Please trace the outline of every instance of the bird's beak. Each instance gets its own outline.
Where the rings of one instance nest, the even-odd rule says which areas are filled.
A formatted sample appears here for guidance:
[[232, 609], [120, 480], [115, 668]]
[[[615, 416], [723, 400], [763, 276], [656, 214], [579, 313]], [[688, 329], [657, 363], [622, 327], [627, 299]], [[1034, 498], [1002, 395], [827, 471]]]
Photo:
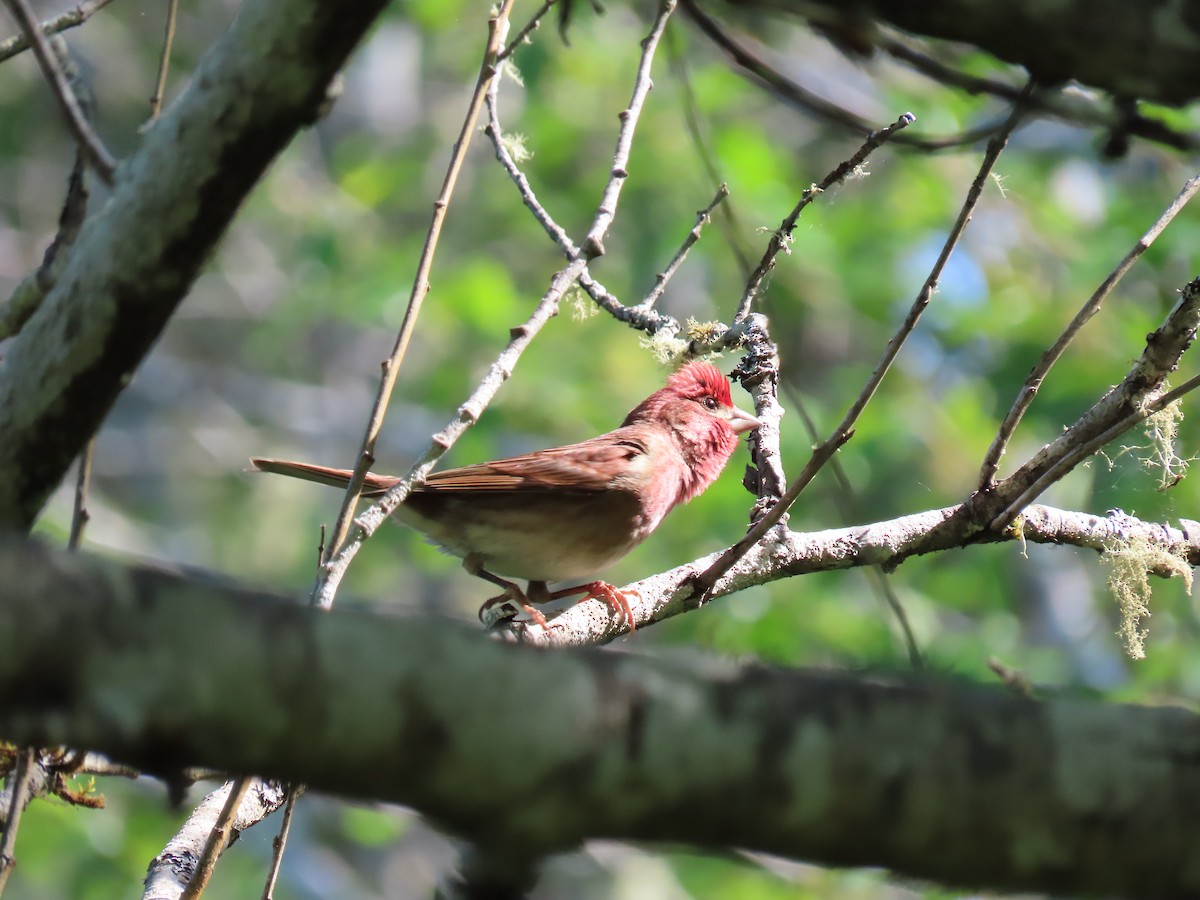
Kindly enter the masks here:
[[762, 422], [754, 416], [734, 406], [731, 411], [728, 423], [735, 434], [741, 434], [756, 429], [762, 425]]

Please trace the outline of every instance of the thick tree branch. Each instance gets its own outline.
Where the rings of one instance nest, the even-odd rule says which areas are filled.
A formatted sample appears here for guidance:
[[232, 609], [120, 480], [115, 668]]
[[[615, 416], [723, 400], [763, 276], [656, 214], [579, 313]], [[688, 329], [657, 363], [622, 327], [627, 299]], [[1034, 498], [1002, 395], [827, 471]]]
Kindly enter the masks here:
[[340, 612], [325, 613], [148, 569], [125, 568], [16, 541], [0, 544], [0, 734], [20, 742], [95, 747], [150, 771], [169, 772], [189, 761], [304, 782], [322, 790], [409, 804], [457, 833], [486, 838], [491, 851], [544, 855], [596, 836], [759, 850], [838, 865], [882, 865], [913, 876], [995, 888], [1173, 897], [1200, 892], [1200, 868], [1193, 865], [1200, 770], [1194, 763], [1200, 719], [1181, 709], [1105, 704], [1064, 697], [1041, 699], [951, 681], [792, 671], [709, 660], [655, 660], [595, 651], [552, 653], [505, 645], [447, 622]]
[[345, 8], [309, 0], [250, 0], [227, 32], [201, 62], [187, 90], [146, 135], [137, 151], [118, 169], [116, 186], [106, 206], [84, 224], [60, 277], [17, 338], [8, 346], [0, 373], [0, 469], [9, 475], [0, 484], [0, 523], [26, 529], [95, 429], [175, 310], [244, 198], [278, 152], [319, 112], [329, 82], [385, 4], [372, 0]]
[[1048, 3], [1038, 0], [863, 0], [852, 5], [832, 0], [726, 0], [734, 6], [791, 10], [805, 15], [824, 28], [859, 47], [871, 44], [872, 17], [916, 34], [970, 43], [1008, 62], [1024, 66], [1039, 82], [1050, 84], [1073, 79], [1123, 97], [1181, 105], [1200, 97], [1200, 16], [1188, 0], [1147, 0], [1137, 3], [1097, 3], [1081, 0]]

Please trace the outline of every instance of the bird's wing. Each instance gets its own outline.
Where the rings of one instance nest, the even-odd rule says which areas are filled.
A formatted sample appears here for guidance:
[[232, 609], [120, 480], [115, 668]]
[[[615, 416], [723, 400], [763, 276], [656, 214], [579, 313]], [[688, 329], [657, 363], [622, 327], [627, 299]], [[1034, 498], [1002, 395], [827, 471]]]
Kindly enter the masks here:
[[581, 491], [600, 491], [613, 488], [614, 477], [647, 452], [646, 444], [636, 436], [623, 436], [619, 430], [580, 443], [538, 451], [525, 455], [433, 473], [424, 483], [422, 490], [430, 492], [455, 491], [527, 491], [571, 489]]

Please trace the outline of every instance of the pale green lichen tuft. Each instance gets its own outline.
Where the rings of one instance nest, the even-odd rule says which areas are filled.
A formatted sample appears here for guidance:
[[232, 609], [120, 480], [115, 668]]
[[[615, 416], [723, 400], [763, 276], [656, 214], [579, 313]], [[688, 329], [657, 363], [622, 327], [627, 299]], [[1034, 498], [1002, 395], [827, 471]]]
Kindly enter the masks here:
[[501, 76], [509, 78], [518, 86], [524, 87], [523, 77], [520, 71], [513, 61], [511, 56], [502, 61], [499, 72]]
[[639, 345], [650, 352], [658, 363], [664, 365], [670, 365], [680, 358], [688, 349], [689, 342], [666, 330], [662, 330], [654, 334], [642, 336], [639, 340]]
[[1108, 586], [1117, 602], [1121, 616], [1121, 624], [1117, 633], [1121, 638], [1127, 653], [1133, 659], [1145, 659], [1145, 640], [1149, 631], [1142, 623], [1151, 616], [1149, 605], [1152, 593], [1148, 576], [1151, 572], [1168, 577], [1175, 576], [1182, 578], [1189, 595], [1192, 589], [1192, 570], [1186, 559], [1175, 555], [1143, 538], [1139, 537], [1113, 544], [1105, 550], [1103, 559], [1110, 567]]
[[520, 164], [525, 162], [531, 158], [533, 154], [526, 144], [526, 136], [519, 133], [502, 133], [500, 140], [501, 144], [511, 157], [515, 163]]
[[599, 309], [588, 294], [577, 284], [573, 284], [566, 292], [564, 299], [570, 307], [572, 319], [576, 321], [582, 321], [591, 318], [599, 313]]
[[1143, 466], [1157, 472], [1160, 491], [1169, 489], [1179, 483], [1186, 475], [1190, 460], [1178, 456], [1177, 443], [1179, 425], [1184, 416], [1181, 404], [1177, 400], [1149, 416], [1145, 421], [1145, 430], [1150, 442], [1146, 455], [1141, 458]]
[[[714, 342], [720, 338], [727, 329], [725, 325], [718, 321], [710, 321], [700, 322], [690, 316], [686, 321], [684, 331], [688, 339], [697, 343], [706, 345]], [[714, 356], [721, 356], [717, 352]]]

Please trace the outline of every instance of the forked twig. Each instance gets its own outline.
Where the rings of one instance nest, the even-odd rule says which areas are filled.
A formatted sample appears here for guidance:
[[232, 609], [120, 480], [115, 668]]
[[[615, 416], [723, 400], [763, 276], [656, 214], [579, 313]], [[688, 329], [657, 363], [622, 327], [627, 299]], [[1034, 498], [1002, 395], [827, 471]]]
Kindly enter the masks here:
[[[517, 188], [524, 204], [551, 239], [569, 260], [579, 255], [579, 248], [567, 233], [553, 218], [537, 198], [527, 178], [519, 167], [505, 143], [498, 115], [498, 100], [495, 83], [488, 96], [489, 122], [484, 132], [492, 141], [497, 158]], [[642, 311], [635, 307], [625, 305], [599, 282], [595, 280], [585, 268], [577, 282], [599, 307], [618, 320], [652, 334], [665, 329], [676, 334], [680, 329], [679, 321], [650, 309]]]
[[1148, 402], [1112, 425], [1102, 433], [1072, 449], [1032, 483], [992, 522], [992, 529], [1002, 529], [1039, 495], [1073, 469], [1076, 465], [1125, 432], [1182, 397], [1200, 387], [1200, 375], [1196, 375], [1175, 388]]
[[1200, 175], [1188, 180], [1181, 191], [1158, 219], [1135, 244], [1083, 305], [1053, 345], [1046, 351], [1030, 373], [1001, 424], [983, 462], [979, 478], [979, 489], [987, 491], [994, 486], [996, 472], [1012, 436], [1025, 413], [1031, 405], [1047, 374], [1082, 328], [1099, 310], [1103, 302], [1126, 274], [1200, 188]]
[[1007, 479], [996, 485], [995, 492], [1004, 504], [1003, 512], [989, 517], [991, 530], [1002, 530], [1040, 493], [1101, 447], [1148, 416], [1194, 388], [1196, 378], [1156, 398], [1155, 391], [1160, 390], [1200, 328], [1200, 280], [1199, 276], [1183, 288], [1180, 299], [1159, 329], [1147, 336], [1145, 349], [1121, 383], [1109, 391], [1075, 422]]
[[[85, 0], [66, 12], [61, 14], [53, 19], [42, 22], [39, 27], [42, 34], [49, 36], [80, 25], [113, 0]], [[29, 49], [31, 45], [25, 34], [22, 33], [0, 42], [0, 63]]]
[[112, 184], [117, 162], [109, 153], [91, 127], [69, 82], [62, 72], [41, 28], [41, 23], [34, 15], [26, 0], [4, 0], [32, 48], [45, 77], [66, 118], [68, 126], [87, 156], [91, 165], [106, 184]]
[[539, 28], [542, 19], [558, 0], [545, 0], [541, 8], [537, 11], [526, 25], [520, 29], [512, 39], [497, 56], [496, 62], [500, 63], [508, 59], [533, 31]]

